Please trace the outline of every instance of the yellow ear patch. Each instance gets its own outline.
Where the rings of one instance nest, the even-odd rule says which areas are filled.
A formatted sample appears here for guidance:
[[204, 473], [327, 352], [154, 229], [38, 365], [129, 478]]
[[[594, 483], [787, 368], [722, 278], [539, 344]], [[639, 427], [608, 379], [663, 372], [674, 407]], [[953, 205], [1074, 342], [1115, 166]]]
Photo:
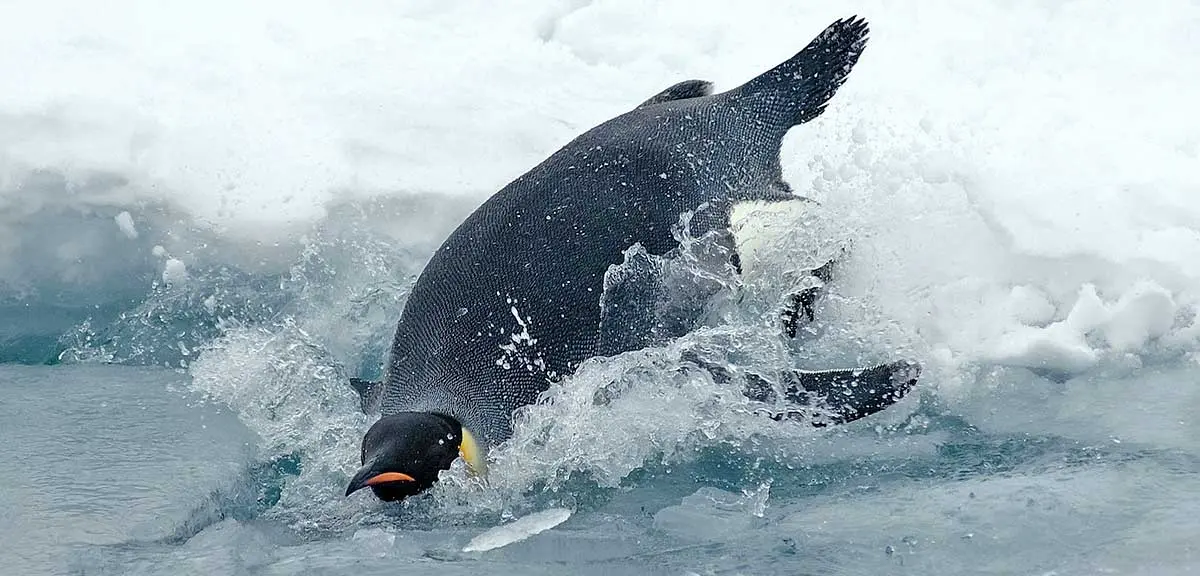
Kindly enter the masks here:
[[468, 468], [472, 475], [482, 477], [487, 474], [487, 467], [486, 454], [473, 435], [466, 427], [462, 427], [462, 440], [459, 447], [459, 452], [468, 465]]

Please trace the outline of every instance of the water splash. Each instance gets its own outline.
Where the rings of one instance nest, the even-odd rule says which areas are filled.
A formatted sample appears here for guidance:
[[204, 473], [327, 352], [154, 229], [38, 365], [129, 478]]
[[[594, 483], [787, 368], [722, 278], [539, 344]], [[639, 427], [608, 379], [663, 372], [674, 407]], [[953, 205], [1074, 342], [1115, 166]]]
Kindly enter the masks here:
[[357, 399], [347, 385], [345, 373], [308, 332], [289, 319], [273, 330], [258, 328], [230, 329], [223, 337], [204, 349], [201, 359], [192, 365], [193, 389], [236, 409], [243, 422], [261, 438], [259, 459], [267, 460], [295, 454], [299, 459], [299, 473], [285, 482], [280, 491], [277, 505], [265, 511], [265, 516], [277, 518], [302, 531], [335, 529], [346, 525], [359, 510], [360, 503], [343, 498], [341, 488], [357, 465], [359, 437], [369, 422], [357, 409]]

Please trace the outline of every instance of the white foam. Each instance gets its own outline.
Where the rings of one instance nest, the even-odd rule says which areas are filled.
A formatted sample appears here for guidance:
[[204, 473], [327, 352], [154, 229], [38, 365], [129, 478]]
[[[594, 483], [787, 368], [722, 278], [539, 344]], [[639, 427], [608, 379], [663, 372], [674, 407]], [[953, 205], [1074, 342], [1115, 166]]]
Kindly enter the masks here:
[[193, 389], [236, 410], [240, 417], [260, 438], [261, 458], [282, 458], [299, 451], [310, 456], [301, 468], [300, 476], [286, 484], [280, 498], [280, 504], [269, 511], [294, 526], [304, 528], [346, 526], [353, 514], [360, 512], [367, 499], [347, 499], [330, 487], [344, 485], [358, 467], [358, 448], [368, 424], [342, 374], [329, 364], [329, 359], [312, 352], [316, 347], [303, 329], [290, 323], [274, 331], [230, 327], [222, 338], [206, 347], [191, 367]]

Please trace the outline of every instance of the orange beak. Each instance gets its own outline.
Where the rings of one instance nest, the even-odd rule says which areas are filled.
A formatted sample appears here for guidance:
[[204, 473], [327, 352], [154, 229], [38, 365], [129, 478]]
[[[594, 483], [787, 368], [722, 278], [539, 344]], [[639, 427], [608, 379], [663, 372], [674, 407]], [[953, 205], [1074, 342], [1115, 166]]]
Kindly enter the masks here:
[[396, 472], [386, 472], [374, 476], [368, 479], [364, 484], [368, 486], [371, 486], [383, 483], [404, 481], [411, 482], [416, 480], [407, 474]]

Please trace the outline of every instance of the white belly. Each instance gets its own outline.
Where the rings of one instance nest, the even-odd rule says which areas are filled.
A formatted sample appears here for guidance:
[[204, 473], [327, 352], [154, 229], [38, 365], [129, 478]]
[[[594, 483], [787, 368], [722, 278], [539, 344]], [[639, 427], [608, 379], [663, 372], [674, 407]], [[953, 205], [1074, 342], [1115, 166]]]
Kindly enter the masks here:
[[794, 200], [769, 202], [763, 201], [752, 201], [737, 203], [731, 208], [730, 227], [741, 262], [743, 276], [753, 276], [764, 271], [765, 264], [771, 253], [776, 253], [794, 239], [807, 216], [812, 213], [817, 204], [809, 200], [798, 199]]

